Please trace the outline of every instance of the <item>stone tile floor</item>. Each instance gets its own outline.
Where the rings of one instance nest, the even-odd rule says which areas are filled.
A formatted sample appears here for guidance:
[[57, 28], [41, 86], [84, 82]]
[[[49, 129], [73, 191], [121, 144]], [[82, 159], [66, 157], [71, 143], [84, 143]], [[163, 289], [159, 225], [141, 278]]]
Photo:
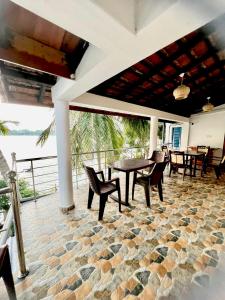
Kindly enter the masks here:
[[[53, 195], [22, 205], [22, 221], [27, 262], [31, 274], [23, 281], [16, 280], [16, 288], [18, 299], [65, 299], [69, 300], [96, 299], [106, 300], [135, 299], [156, 299], [165, 300], [180, 299], [200, 299], [200, 295], [195, 298], [193, 291], [201, 295], [209, 289], [217, 271], [225, 278], [225, 272], [221, 271], [225, 269], [225, 175], [218, 181], [213, 174], [203, 178], [198, 177], [191, 179], [187, 176], [183, 182], [180, 175], [174, 175], [170, 178], [165, 177], [164, 188], [164, 202], [159, 202], [158, 192], [152, 192], [152, 209], [146, 207], [142, 187], [136, 187], [135, 199], [129, 208], [123, 206], [123, 214], [118, 213], [118, 204], [111, 200], [106, 205], [103, 223], [98, 221], [98, 201], [95, 197], [92, 210], [86, 210], [87, 196], [87, 186], [75, 191], [76, 209], [67, 215], [62, 215], [59, 211], [57, 205], [57, 196]], [[225, 299], [224, 289], [218, 299]], [[212, 299], [217, 299], [219, 294], [217, 290]], [[121, 182], [123, 188], [124, 177]]]

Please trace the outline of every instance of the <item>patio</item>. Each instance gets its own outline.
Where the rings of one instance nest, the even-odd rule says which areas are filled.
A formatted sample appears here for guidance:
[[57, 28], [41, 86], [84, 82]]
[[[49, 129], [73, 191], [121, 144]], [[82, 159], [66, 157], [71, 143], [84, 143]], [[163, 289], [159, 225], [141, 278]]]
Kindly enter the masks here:
[[[205, 177], [187, 178], [183, 181], [179, 175], [174, 175], [170, 178], [166, 176], [164, 186], [164, 202], [160, 204], [157, 191], [153, 193], [151, 210], [146, 207], [142, 188], [138, 187], [135, 194], [135, 200], [130, 208], [123, 207], [123, 214], [118, 213], [118, 204], [111, 200], [107, 203], [103, 222], [97, 222], [98, 210], [98, 201], [94, 201], [92, 210], [87, 210], [87, 187], [80, 188], [76, 194], [76, 209], [65, 215], [60, 213], [55, 195], [42, 198], [36, 202], [30, 202], [22, 205], [22, 220], [26, 257], [31, 274], [23, 281], [16, 281], [16, 288], [18, 299], [146, 299], [200, 299], [209, 295], [216, 283], [217, 292], [213, 294], [213, 299], [221, 299], [219, 278], [225, 273], [219, 269], [224, 266], [224, 258], [225, 246], [224, 242], [225, 224], [224, 216], [225, 180], [224, 174], [220, 180], [216, 180], [214, 174], [209, 174]], [[123, 192], [124, 188], [124, 177], [121, 182]]]

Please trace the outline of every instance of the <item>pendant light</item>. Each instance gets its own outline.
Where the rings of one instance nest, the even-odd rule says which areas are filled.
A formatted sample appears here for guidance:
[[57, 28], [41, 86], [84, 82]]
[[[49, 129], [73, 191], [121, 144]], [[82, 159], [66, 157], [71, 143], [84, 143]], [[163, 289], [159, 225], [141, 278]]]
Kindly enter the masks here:
[[181, 85], [180, 85], [173, 91], [173, 95], [176, 101], [177, 100], [183, 100], [187, 98], [190, 92], [190, 88], [187, 86], [183, 84], [184, 74], [186, 73], [182, 73], [179, 75], [182, 79], [181, 80]]
[[207, 99], [208, 103], [203, 106], [202, 109], [204, 112], [209, 112], [213, 110], [214, 109], [214, 105], [211, 103], [210, 102], [210, 97], [207, 97]]

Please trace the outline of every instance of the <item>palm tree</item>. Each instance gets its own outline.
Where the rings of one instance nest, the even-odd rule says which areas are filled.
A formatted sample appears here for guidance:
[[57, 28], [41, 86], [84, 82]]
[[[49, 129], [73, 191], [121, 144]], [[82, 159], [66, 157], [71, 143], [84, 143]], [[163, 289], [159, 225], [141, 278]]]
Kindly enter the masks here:
[[13, 124], [18, 125], [18, 122], [14, 121], [0, 121], [0, 134], [2, 135], [6, 135], [8, 134], [10, 130], [7, 126], [6, 124], [9, 123]]
[[[80, 166], [82, 161], [85, 159], [93, 159], [93, 156], [90, 158], [90, 155], [81, 155], [81, 153], [88, 152], [96, 152], [97, 156], [97, 164], [99, 169], [101, 169], [102, 161], [101, 151], [113, 149], [117, 149], [122, 147], [124, 139], [120, 127], [119, 129], [118, 119], [106, 115], [84, 112], [75, 111], [71, 111], [70, 114], [71, 136], [71, 141], [72, 153], [76, 154], [73, 159], [73, 165], [77, 171]], [[49, 126], [42, 132], [38, 139], [37, 144], [43, 145], [46, 141], [48, 137], [54, 130], [55, 124], [55, 120], [53, 120]], [[112, 156], [108, 155], [106, 159], [110, 160], [115, 153], [112, 150]]]
[[[126, 118], [122, 118], [122, 123], [124, 127], [125, 137], [126, 138], [125, 143], [130, 146], [133, 147], [143, 147], [148, 145], [149, 144], [150, 130], [150, 123], [148, 120], [142, 119]], [[147, 154], [147, 150], [146, 148], [146, 153], [144, 154]]]

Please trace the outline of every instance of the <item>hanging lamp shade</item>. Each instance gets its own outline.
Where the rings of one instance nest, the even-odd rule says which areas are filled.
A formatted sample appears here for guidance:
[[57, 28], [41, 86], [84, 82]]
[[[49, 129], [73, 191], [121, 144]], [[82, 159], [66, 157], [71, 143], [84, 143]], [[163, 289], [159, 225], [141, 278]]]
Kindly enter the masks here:
[[187, 98], [190, 92], [190, 88], [187, 86], [183, 84], [182, 84], [176, 88], [173, 92], [173, 97], [174, 95], [175, 100], [182, 100]]
[[173, 95], [176, 101], [177, 100], [183, 100], [187, 98], [190, 92], [190, 88], [187, 86], [183, 84], [184, 73], [180, 74], [180, 77], [182, 77], [181, 84], [182, 85], [180, 85], [173, 91]]
[[210, 98], [211, 97], [207, 97], [208, 103], [203, 106], [202, 109], [204, 112], [209, 112], [213, 110], [214, 109], [214, 105], [213, 104], [209, 102]]

